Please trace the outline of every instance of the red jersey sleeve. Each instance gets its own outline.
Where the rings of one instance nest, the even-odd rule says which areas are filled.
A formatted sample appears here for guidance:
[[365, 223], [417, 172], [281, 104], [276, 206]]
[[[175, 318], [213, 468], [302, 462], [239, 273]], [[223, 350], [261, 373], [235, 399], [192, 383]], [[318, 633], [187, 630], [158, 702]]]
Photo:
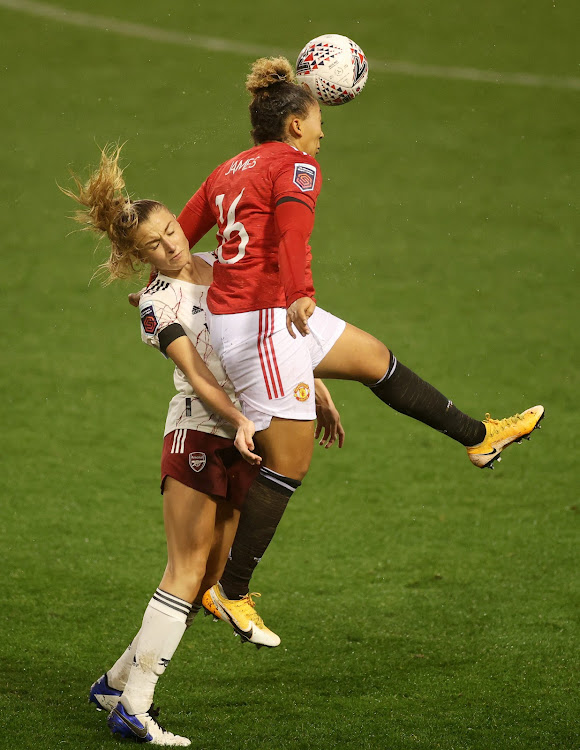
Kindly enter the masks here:
[[275, 211], [276, 225], [280, 235], [279, 248], [279, 270], [280, 278], [285, 294], [287, 308], [297, 299], [304, 297], [314, 298], [314, 291], [307, 275], [307, 269], [309, 265], [308, 252], [308, 240], [312, 230], [314, 221], [314, 213], [302, 200], [292, 197], [281, 198], [276, 206]]
[[298, 198], [314, 211], [321, 186], [322, 179], [319, 166], [315, 159], [302, 152], [292, 151], [279, 161], [276, 169], [272, 176], [274, 202], [276, 205], [281, 198], [290, 196]]
[[216, 218], [207, 199], [206, 186], [206, 181], [202, 185], [187, 203], [178, 217], [178, 221], [182, 228], [189, 242], [190, 250], [216, 223]]
[[321, 174], [319, 166], [315, 159], [302, 152], [290, 150], [277, 165], [272, 177], [276, 224], [280, 234], [279, 247], [279, 272], [286, 299], [286, 308], [299, 297], [314, 297], [310, 268], [310, 248], [308, 243], [314, 224], [314, 212], [321, 185]]

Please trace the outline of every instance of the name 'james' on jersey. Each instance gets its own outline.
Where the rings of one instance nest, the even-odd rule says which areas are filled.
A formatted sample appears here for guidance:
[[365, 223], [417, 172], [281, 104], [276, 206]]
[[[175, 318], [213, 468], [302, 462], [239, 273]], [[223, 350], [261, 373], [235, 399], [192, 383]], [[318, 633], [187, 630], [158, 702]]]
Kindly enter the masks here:
[[[285, 294], [279, 278], [278, 254], [279, 236], [274, 217], [275, 206], [281, 198], [295, 198], [306, 204], [314, 212], [321, 185], [320, 167], [314, 158], [288, 144], [279, 142], [266, 142], [243, 152], [219, 166], [207, 179], [183, 209], [179, 220], [191, 244], [194, 234], [187, 227], [203, 228], [206, 232], [217, 223], [218, 261], [214, 266], [214, 280], [208, 295], [208, 307], [213, 314], [235, 313], [274, 307], [286, 307]], [[311, 250], [308, 244], [306, 279], [309, 291], [314, 294], [311, 270]]]

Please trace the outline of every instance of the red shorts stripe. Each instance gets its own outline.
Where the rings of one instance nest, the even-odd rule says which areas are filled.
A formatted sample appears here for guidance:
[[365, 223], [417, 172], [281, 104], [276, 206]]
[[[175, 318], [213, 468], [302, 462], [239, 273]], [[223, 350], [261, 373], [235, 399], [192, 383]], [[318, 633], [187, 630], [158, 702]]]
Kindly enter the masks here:
[[262, 367], [264, 378], [268, 393], [269, 399], [278, 398], [279, 395], [274, 378], [269, 348], [268, 344], [272, 334], [272, 325], [269, 319], [268, 310], [259, 310], [260, 330], [260, 347]]
[[267, 391], [268, 399], [273, 399], [269, 383], [267, 370], [265, 362], [265, 353], [263, 350], [263, 340], [264, 336], [263, 331], [263, 321], [262, 310], [259, 311], [259, 315], [258, 349], [263, 376]]
[[258, 311], [259, 317], [259, 323], [258, 346], [262, 371], [269, 399], [278, 398], [285, 396], [277, 361], [272, 338], [274, 327], [274, 309]]
[[272, 343], [271, 339], [273, 331], [273, 318], [270, 314], [272, 310], [264, 310], [263, 313], [265, 317], [266, 324], [265, 325], [266, 331], [263, 343], [272, 389], [274, 393], [274, 398], [278, 398], [280, 397], [274, 375], [272, 363], [272, 356], [271, 352], [272, 348]]
[[269, 341], [268, 341], [271, 351], [271, 355], [275, 370], [281, 397], [285, 395], [283, 387], [282, 381], [278, 367], [272, 336], [274, 328], [274, 310], [270, 308], [269, 312], [270, 318], [270, 326]]

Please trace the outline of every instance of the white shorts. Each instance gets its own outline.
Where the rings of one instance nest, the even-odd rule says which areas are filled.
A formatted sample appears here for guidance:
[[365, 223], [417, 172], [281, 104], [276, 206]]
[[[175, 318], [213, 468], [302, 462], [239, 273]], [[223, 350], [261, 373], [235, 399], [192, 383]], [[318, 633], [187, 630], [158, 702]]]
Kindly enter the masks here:
[[317, 307], [307, 322], [311, 332], [306, 338], [298, 334], [293, 340], [286, 327], [286, 311], [283, 307], [225, 315], [207, 315], [212, 345], [233, 384], [245, 415], [255, 423], [257, 430], [267, 429], [273, 417], [297, 420], [314, 420], [316, 416], [313, 371], [331, 349], [346, 327], [346, 322]]

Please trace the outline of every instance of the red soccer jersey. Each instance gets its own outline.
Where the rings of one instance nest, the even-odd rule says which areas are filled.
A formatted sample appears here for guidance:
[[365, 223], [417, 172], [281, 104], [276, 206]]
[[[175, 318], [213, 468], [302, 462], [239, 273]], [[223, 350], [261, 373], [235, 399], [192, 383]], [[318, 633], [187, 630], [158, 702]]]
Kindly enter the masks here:
[[[311, 269], [311, 251], [308, 242], [312, 228], [315, 207], [321, 184], [320, 167], [314, 158], [283, 142], [267, 142], [243, 152], [221, 165], [210, 175], [184, 208], [178, 219], [192, 247], [217, 222], [218, 262], [214, 266], [214, 279], [207, 297], [209, 309], [214, 314], [236, 313], [274, 307], [286, 307], [299, 296], [314, 296]], [[284, 202], [299, 201], [308, 207], [309, 211], [300, 206], [304, 226], [300, 227], [303, 240], [297, 244], [293, 236], [295, 258], [289, 260], [299, 267], [297, 273], [281, 278], [279, 258], [281, 235], [275, 216], [276, 205]]]

